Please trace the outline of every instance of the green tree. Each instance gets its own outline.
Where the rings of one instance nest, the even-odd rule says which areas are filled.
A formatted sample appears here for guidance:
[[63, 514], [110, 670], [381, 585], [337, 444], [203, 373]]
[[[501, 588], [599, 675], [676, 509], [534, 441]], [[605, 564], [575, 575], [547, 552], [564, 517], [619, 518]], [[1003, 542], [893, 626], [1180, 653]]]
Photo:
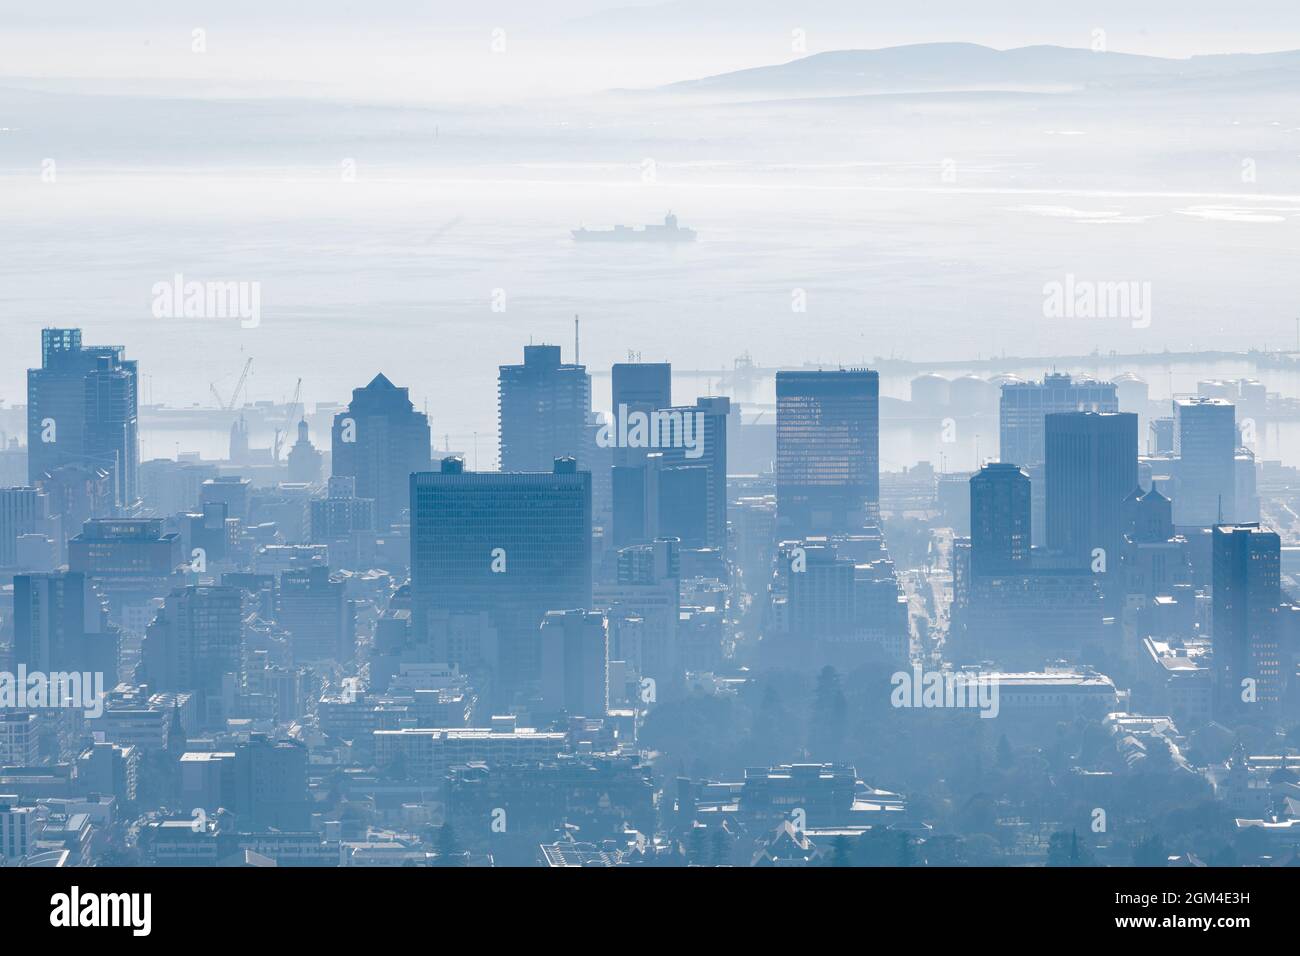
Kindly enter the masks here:
[[453, 828], [450, 823], [444, 823], [439, 832], [436, 864], [441, 867], [458, 867], [464, 864], [461, 847], [458, 842]]
[[832, 856], [830, 865], [833, 867], [852, 867], [851, 854], [851, 844], [848, 837], [841, 835], [834, 840], [832, 851]]
[[1158, 833], [1141, 839], [1133, 847], [1133, 865], [1140, 867], [1163, 867], [1167, 865], [1168, 855], [1162, 838]]
[[1077, 831], [1073, 830], [1068, 834], [1063, 831], [1056, 832], [1050, 837], [1047, 865], [1051, 867], [1078, 867], [1091, 865], [1092, 859], [1090, 851], [1078, 841]]

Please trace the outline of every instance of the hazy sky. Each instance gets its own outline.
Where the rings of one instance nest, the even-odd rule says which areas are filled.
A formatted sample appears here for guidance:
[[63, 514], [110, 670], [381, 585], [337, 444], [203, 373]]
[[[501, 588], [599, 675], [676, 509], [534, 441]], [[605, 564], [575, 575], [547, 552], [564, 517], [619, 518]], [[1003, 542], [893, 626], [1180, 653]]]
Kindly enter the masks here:
[[[431, 102], [511, 98], [648, 85], [796, 58], [794, 31], [801, 31], [808, 52], [848, 48], [875, 48], [903, 43], [963, 40], [1003, 47], [1041, 43], [1088, 48], [1101, 30], [1110, 50], [1174, 56], [1300, 47], [1300, 6], [1290, 0], [1187, 0], [1178, 4], [1105, 0], [1066, 4], [1021, 0], [936, 0], [923, 4], [820, 0], [797, 4], [770, 0], [693, 0], [660, 4], [619, 0], [489, 0], [471, 5], [423, 0], [280, 2], [233, 0], [223, 3], [145, 0], [55, 0], [33, 4], [5, 3], [0, 11], [0, 81], [78, 79], [96, 81], [94, 87], [211, 95], [297, 95]], [[204, 30], [206, 53], [193, 53], [193, 30]]]

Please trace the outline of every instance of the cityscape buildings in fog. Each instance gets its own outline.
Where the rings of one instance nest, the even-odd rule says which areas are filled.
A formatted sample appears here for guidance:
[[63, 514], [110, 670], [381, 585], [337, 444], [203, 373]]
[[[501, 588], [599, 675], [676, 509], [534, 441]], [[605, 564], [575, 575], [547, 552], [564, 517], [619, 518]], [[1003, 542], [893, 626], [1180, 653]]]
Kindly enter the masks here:
[[[741, 395], [687, 395], [670, 362], [621, 361], [610, 368], [609, 410], [592, 408], [592, 372], [549, 345], [525, 345], [523, 363], [498, 366], [500, 468], [474, 469], [461, 451], [436, 450], [428, 417], [381, 371], [342, 405], [287, 406], [267, 457], [247, 446], [247, 410], [221, 409], [236, 427], [231, 459], [139, 459], [137, 368], [126, 347], [83, 347], [81, 329], [47, 329], [29, 379], [24, 477], [0, 491], [0, 563], [5, 579], [0, 675], [70, 672], [104, 675], [95, 706], [21, 706], [0, 679], [0, 802], [6, 859], [216, 865], [250, 852], [282, 865], [669, 864], [799, 865], [893, 854], [878, 834], [901, 835], [908, 855], [939, 862], [933, 805], [901, 784], [905, 764], [867, 763], [855, 734], [900, 732], [919, 715], [889, 703], [897, 678], [997, 689], [994, 763], [1012, 766], [1067, 719], [1101, 734], [1079, 770], [1123, 775], [1146, 760], [1238, 810], [1223, 846], [1255, 846], [1237, 831], [1289, 821], [1291, 754], [1243, 755], [1227, 730], [1248, 720], [1283, 726], [1300, 714], [1300, 618], [1292, 544], [1261, 518], [1284, 515], [1300, 485], [1294, 469], [1253, 459], [1228, 393], [1257, 404], [1254, 384], [1206, 382], [1202, 394], [1155, 400], [1134, 385], [1046, 372], [1041, 381], [966, 382], [967, 402], [996, 414], [999, 439], [970, 473], [916, 461], [892, 469], [891, 420], [929, 416], [940, 433], [962, 420], [947, 379], [920, 376], [909, 401], [882, 398], [879, 372], [863, 369], [777, 369], [774, 407]], [[959, 737], [970, 708], [939, 696], [937, 719]], [[1131, 848], [1099, 836], [1087, 851], [1118, 862]], [[695, 739], [726, 712], [737, 738]], [[68, 838], [74, 809], [103, 840]], [[1001, 862], [1042, 862], [1029, 847], [997, 850]], [[731, 748], [743, 776], [708, 748]], [[808, 717], [781, 696], [804, 694]], [[1269, 807], [1241, 802], [1264, 789]], [[327, 452], [310, 439], [330, 428]]]

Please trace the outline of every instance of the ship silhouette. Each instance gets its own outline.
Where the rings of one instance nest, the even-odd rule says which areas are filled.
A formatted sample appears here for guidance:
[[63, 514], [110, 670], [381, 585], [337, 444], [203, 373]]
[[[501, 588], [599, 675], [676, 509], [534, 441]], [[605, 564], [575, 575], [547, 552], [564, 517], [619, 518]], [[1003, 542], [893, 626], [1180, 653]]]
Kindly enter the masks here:
[[666, 242], [670, 243], [695, 241], [697, 235], [696, 230], [679, 226], [677, 217], [671, 211], [665, 216], [663, 224], [648, 224], [640, 228], [616, 224], [612, 230], [589, 230], [583, 227], [572, 231], [573, 240], [583, 242]]

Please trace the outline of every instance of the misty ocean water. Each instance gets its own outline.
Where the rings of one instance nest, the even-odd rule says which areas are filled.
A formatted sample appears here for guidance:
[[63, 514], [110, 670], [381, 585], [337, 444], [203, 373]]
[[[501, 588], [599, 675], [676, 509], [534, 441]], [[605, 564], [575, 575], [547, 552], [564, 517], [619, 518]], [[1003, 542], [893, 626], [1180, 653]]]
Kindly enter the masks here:
[[[880, 107], [792, 119], [786, 106], [772, 111], [766, 134], [747, 139], [730, 133], [755, 107], [713, 108], [610, 104], [487, 112], [349, 108], [331, 104], [199, 104], [190, 116], [169, 105], [110, 99], [104, 111], [123, 123], [92, 150], [63, 144], [56, 183], [39, 178], [41, 112], [0, 137], [11, 161], [27, 152], [31, 169], [3, 168], [9, 253], [0, 269], [7, 341], [28, 349], [43, 325], [106, 326], [142, 362], [146, 403], [211, 405], [210, 384], [227, 393], [251, 355], [248, 401], [285, 401], [301, 376], [305, 403], [340, 402], [381, 370], [429, 411], [439, 443], [467, 449], [478, 437], [485, 464], [495, 457], [495, 366], [517, 361], [528, 342], [558, 342], [572, 358], [574, 315], [581, 316], [581, 360], [596, 372], [634, 352], [646, 360], [673, 360], [683, 401], [709, 391], [767, 404], [771, 395], [736, 395], [727, 376], [680, 378], [690, 368], [727, 371], [744, 352], [759, 366], [828, 362], [872, 365], [878, 357], [927, 361], [1292, 346], [1296, 336], [1292, 262], [1300, 195], [1234, 183], [1232, 164], [1206, 159], [1199, 185], [1186, 177], [1165, 189], [1148, 168], [1098, 163], [1125, 147], [1055, 130], [1017, 113], [1003, 144], [972, 118], [955, 133], [940, 130], [925, 110], [890, 129]], [[157, 318], [150, 312], [154, 285], [183, 279], [259, 283], [262, 316], [254, 329], [233, 318]], [[1142, 280], [1152, 286], [1149, 324], [1120, 318], [1046, 318], [1044, 286], [1069, 276], [1087, 281]], [[700, 234], [691, 244], [577, 244], [569, 230], [660, 221], [669, 210]], [[1208, 366], [1150, 367], [1151, 398], [1195, 391], [1197, 380], [1229, 374]], [[148, 148], [130, 135], [162, 116], [217, 153], [204, 162], [182, 136]], [[890, 440], [887, 422], [883, 464], [894, 469], [940, 453], [929, 438]], [[80, 97], [56, 98], [55, 141], [92, 108]], [[1271, 390], [1300, 395], [1296, 375], [1253, 371], [1243, 366], [1237, 375], [1263, 378]], [[179, 450], [223, 455], [225, 435], [186, 436]], [[1261, 454], [1289, 458], [1284, 425], [1261, 436]], [[147, 433], [144, 454], [175, 454], [178, 436]], [[13, 404], [24, 384], [11, 363], [0, 397]], [[885, 374], [884, 393], [906, 399], [908, 375]], [[949, 463], [970, 467], [977, 449], [972, 438]], [[608, 380], [596, 378], [593, 405], [608, 407]], [[1020, 375], [1039, 375], [1051, 362], [1024, 363]], [[982, 457], [995, 453], [995, 437], [984, 435]]]

